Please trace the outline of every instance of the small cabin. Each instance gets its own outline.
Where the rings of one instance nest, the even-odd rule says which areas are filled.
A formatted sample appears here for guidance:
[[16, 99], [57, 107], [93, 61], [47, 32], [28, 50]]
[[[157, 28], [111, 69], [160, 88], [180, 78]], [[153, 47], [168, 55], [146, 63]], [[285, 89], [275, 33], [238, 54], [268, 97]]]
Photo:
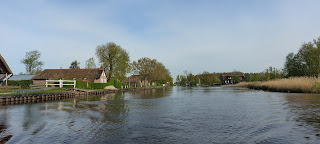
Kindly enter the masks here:
[[38, 85], [43, 84], [45, 84], [45, 81], [48, 80], [60, 80], [58, 79], [67, 80], [73, 80], [89, 82], [94, 83], [107, 83], [107, 75], [104, 68], [97, 68], [95, 69], [46, 69], [33, 77], [32, 79], [34, 84]]

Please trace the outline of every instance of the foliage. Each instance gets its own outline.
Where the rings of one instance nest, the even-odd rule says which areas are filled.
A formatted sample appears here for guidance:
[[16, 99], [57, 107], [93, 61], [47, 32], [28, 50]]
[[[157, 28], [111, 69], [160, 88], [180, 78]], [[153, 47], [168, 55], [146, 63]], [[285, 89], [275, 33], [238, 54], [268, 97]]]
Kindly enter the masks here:
[[118, 81], [116, 81], [112, 79], [107, 83], [93, 83], [81, 81], [77, 81], [76, 84], [76, 88], [85, 89], [103, 89], [107, 86], [113, 85], [116, 88], [123, 88], [125, 84]]
[[29, 86], [33, 84], [33, 81], [31, 80], [19, 80], [21, 81], [8, 80], [8, 85], [15, 86], [21, 86], [22, 89], [28, 89], [31, 87]]
[[92, 56], [92, 58], [90, 58], [87, 60], [85, 66], [86, 64], [85, 68], [87, 69], [91, 69], [96, 68], [95, 60]]
[[318, 82], [316, 82], [313, 86], [311, 90], [313, 92], [319, 93], [320, 91], [320, 83]]
[[70, 69], [80, 69], [80, 62], [79, 62], [76, 60], [72, 62], [69, 68]]
[[43, 62], [41, 61], [39, 61], [39, 59], [41, 55], [41, 53], [37, 50], [32, 51], [26, 52], [25, 58], [21, 60], [21, 64], [22, 63], [25, 65], [26, 69], [26, 73], [31, 74], [35, 74], [41, 71], [42, 70]]
[[241, 82], [240, 77], [241, 76], [235, 76], [233, 77], [236, 83], [237, 83]]
[[199, 74], [200, 81], [201, 85], [208, 86], [212, 86], [217, 84], [221, 84], [220, 76], [219, 75], [215, 73], [210, 73], [205, 71], [201, 74]]
[[300, 54], [289, 53], [286, 57], [286, 61], [284, 67], [284, 73], [285, 73], [287, 77], [304, 76], [307, 74], [307, 66], [302, 58]]
[[291, 53], [287, 54], [286, 61], [284, 65], [284, 71], [287, 77], [300, 76], [315, 76], [317, 77], [320, 73], [320, 36], [318, 39], [314, 39], [313, 42], [310, 42], [302, 44], [297, 54]]
[[108, 77], [108, 79], [114, 78], [115, 79], [124, 80], [126, 79], [126, 75], [129, 71], [130, 73], [130, 64], [129, 66], [130, 59], [127, 51], [126, 51], [118, 45], [112, 42], [110, 42], [104, 45], [97, 46], [96, 50], [96, 54], [99, 60], [99, 62], [105, 66], [109, 74]]
[[137, 61], [133, 61], [132, 66], [132, 68], [135, 74], [138, 74], [144, 77], [144, 79], [150, 79], [152, 73], [153, 74], [155, 71], [155, 69], [157, 65], [157, 60], [155, 59], [151, 59], [146, 57], [142, 57], [144, 58], [141, 58]]
[[151, 59], [146, 57], [142, 57], [144, 58], [140, 58], [138, 61], [134, 61], [132, 64], [132, 70], [133, 70], [135, 74], [139, 74], [139, 75], [143, 76], [144, 79], [149, 81], [150, 82], [155, 82], [161, 84], [159, 85], [164, 84], [168, 82], [172, 83], [173, 79], [170, 74], [169, 70], [160, 62], [159, 62], [155, 59]]
[[203, 86], [212, 86], [217, 84], [221, 84], [221, 80], [220, 79], [219, 74], [213, 73], [211, 73], [204, 71], [202, 74], [194, 75], [190, 72], [184, 71], [185, 75], [178, 75], [176, 79], [176, 83], [179, 85], [186, 86], [184, 85], [197, 86], [195, 85], [199, 84]]

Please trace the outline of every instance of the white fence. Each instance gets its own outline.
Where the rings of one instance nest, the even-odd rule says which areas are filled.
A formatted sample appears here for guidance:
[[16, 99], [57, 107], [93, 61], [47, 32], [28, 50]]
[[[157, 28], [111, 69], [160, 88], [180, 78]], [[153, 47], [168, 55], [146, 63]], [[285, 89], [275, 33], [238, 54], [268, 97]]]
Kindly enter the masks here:
[[[45, 85], [46, 87], [51, 86], [56, 86], [57, 85], [61, 88], [65, 85], [73, 85], [75, 89], [76, 85], [76, 80], [46, 80], [46, 84]], [[73, 82], [73, 84], [64, 84], [64, 82]], [[55, 82], [59, 82], [59, 84], [54, 84]]]

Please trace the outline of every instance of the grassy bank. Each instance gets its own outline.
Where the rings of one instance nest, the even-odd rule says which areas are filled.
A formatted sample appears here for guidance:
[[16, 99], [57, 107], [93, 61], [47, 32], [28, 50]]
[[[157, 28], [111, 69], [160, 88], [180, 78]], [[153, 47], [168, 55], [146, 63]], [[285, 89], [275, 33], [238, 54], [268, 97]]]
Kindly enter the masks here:
[[0, 95], [4, 95], [17, 94], [37, 94], [52, 93], [66, 92], [70, 92], [72, 90], [57, 88], [52, 88], [54, 89], [50, 89], [36, 92], [29, 92], [17, 93], [13, 93], [12, 91], [0, 93]]
[[283, 92], [302, 93], [320, 93], [320, 78], [310, 77], [291, 77], [293, 78], [280, 79], [262, 82], [247, 82], [238, 84], [238, 86], [245, 86], [249, 88], [254, 89], [264, 90], [278, 92]]

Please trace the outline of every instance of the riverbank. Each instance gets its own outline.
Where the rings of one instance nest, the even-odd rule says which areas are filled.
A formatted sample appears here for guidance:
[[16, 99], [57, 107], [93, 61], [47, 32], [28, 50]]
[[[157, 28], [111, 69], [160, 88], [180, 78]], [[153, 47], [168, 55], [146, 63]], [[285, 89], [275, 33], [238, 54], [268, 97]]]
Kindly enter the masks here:
[[40, 102], [56, 100], [69, 98], [73, 98], [78, 96], [91, 95], [100, 95], [112, 93], [126, 92], [133, 91], [142, 91], [146, 90], [155, 89], [165, 88], [166, 87], [162, 87], [158, 86], [160, 87], [152, 87], [132, 88], [124, 89], [104, 90], [88, 90], [78, 89], [67, 91], [65, 89], [61, 89], [61, 91], [54, 90], [57, 92], [48, 91], [50, 92], [29, 93], [25, 94], [16, 94], [0, 95], [0, 105], [13, 104], [18, 104], [29, 103]]
[[240, 83], [234, 86], [246, 87], [252, 89], [269, 91], [276, 92], [298, 93], [320, 93], [320, 78], [310, 77], [291, 77], [293, 78], [280, 79], [268, 81], [260, 82], [246, 82]]

